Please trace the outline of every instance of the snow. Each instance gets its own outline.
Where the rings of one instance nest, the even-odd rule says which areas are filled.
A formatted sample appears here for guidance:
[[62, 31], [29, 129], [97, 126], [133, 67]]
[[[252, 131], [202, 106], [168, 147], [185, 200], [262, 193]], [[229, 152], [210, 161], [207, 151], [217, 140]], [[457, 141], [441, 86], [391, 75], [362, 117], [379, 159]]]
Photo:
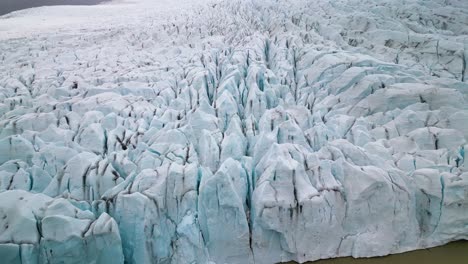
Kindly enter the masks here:
[[0, 17], [0, 255], [10, 263], [240, 263], [272, 263], [294, 260], [299, 262], [344, 256], [371, 257], [436, 246], [468, 237], [468, 174], [464, 148], [468, 147], [467, 60], [468, 56], [467, 5], [463, 0], [430, 1], [408, 0], [360, 1], [354, 0], [248, 1], [160, 0], [116, 1], [89, 7], [59, 6], [28, 9]]

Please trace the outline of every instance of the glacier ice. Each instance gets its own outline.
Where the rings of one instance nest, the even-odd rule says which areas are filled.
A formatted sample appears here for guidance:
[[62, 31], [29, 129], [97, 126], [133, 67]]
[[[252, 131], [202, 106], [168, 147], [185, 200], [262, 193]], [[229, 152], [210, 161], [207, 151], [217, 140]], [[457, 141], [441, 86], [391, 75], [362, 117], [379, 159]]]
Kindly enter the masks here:
[[33, 193], [22, 190], [12, 190], [0, 193], [1, 204], [0, 208], [2, 232], [0, 234], [0, 252], [5, 263], [123, 263], [124, 258], [121, 240], [116, 221], [109, 215], [103, 212], [98, 218], [87, 208], [80, 208], [64, 198], [52, 198], [40, 193]]
[[[0, 255], [7, 263], [274, 263], [293, 260], [298, 262], [343, 256], [371, 257], [435, 246], [468, 237], [468, 174], [464, 148], [468, 148], [467, 19], [468, 4], [461, 0], [432, 1], [406, 0], [360, 1], [356, 0], [282, 1], [193, 1], [187, 7], [180, 1], [140, 1], [91, 7], [85, 17], [71, 7], [53, 7], [19, 12], [0, 19]], [[64, 26], [53, 24], [62, 14], [74, 14]], [[29, 32], [21, 23], [37, 22], [40, 32]], [[39, 24], [43, 10], [51, 10], [49, 24]], [[2, 29], [18, 22], [17, 33]], [[92, 16], [102, 23], [84, 23]]]

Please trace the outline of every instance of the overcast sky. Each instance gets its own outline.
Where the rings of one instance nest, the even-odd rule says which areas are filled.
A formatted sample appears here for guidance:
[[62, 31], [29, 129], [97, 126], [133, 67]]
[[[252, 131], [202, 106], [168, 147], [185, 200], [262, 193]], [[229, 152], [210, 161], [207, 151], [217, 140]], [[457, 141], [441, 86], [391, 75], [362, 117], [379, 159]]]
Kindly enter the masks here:
[[96, 4], [105, 1], [101, 0], [0, 0], [0, 16], [8, 13], [14, 11], [27, 8], [48, 5], [62, 5], [83, 4], [87, 5], [92, 4]]

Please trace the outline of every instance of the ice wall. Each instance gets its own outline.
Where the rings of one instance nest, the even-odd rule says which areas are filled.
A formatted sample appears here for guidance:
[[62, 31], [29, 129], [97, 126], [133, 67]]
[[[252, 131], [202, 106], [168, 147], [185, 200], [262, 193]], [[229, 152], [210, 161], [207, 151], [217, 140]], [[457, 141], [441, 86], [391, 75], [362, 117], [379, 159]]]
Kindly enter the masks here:
[[221, 1], [173, 14], [146, 13], [138, 23], [101, 25], [79, 31], [70, 30], [0, 41], [0, 253], [12, 263], [131, 263], [270, 263], [293, 260], [300, 262], [342, 256], [369, 257], [429, 247], [468, 237], [468, 172], [465, 157], [468, 135], [468, 120], [466, 71], [468, 6], [462, 1], [311, 1]]

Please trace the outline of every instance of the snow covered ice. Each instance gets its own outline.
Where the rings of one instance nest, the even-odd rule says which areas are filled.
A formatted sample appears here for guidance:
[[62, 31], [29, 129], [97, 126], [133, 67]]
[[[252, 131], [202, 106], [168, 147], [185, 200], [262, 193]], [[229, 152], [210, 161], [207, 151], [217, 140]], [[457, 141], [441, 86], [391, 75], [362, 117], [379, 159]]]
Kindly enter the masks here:
[[464, 159], [468, 136], [468, 4], [463, 0], [384, 0], [380, 1], [334, 0], [152, 1], [121, 1], [86, 7], [59, 6], [30, 9], [0, 17], [0, 257], [10, 263], [272, 263], [293, 260], [300, 262], [341, 256], [370, 257], [436, 246], [468, 237], [468, 160]]

